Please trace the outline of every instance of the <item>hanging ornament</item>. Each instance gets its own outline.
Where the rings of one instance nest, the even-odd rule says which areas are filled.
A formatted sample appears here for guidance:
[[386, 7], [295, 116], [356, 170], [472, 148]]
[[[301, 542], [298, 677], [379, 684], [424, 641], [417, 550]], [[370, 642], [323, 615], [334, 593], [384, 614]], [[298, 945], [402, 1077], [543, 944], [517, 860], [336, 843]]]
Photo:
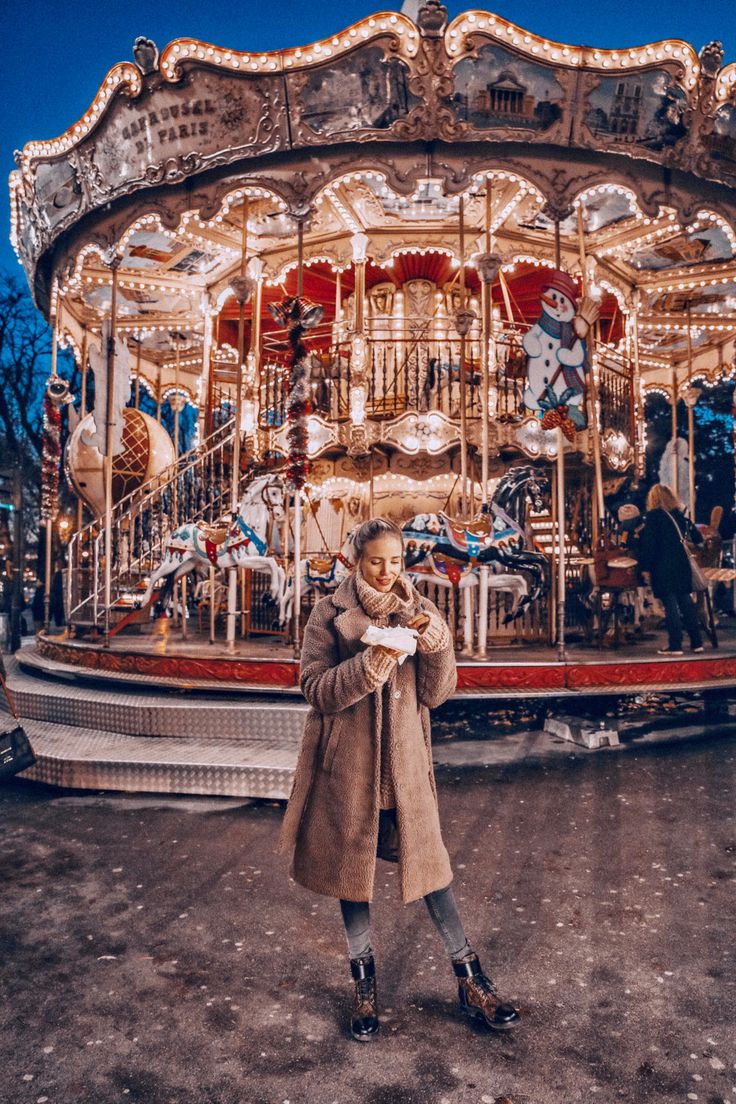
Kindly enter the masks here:
[[302, 489], [311, 469], [311, 463], [308, 456], [308, 417], [311, 412], [311, 362], [303, 337], [304, 332], [320, 323], [325, 308], [310, 303], [302, 297], [289, 296], [279, 304], [269, 304], [269, 311], [274, 320], [287, 329], [287, 337], [290, 348], [289, 375], [287, 386], [286, 406], [288, 455], [287, 460], [287, 484], [294, 490]]

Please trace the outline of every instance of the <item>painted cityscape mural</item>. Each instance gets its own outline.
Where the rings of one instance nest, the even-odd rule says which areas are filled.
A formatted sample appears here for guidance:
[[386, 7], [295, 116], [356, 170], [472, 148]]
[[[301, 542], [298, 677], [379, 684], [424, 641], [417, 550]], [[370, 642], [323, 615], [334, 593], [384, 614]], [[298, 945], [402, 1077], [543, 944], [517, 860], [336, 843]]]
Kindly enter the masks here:
[[518, 128], [537, 131], [545, 131], [561, 117], [562, 91], [550, 69], [526, 60], [492, 42], [480, 49], [477, 56], [461, 60], [453, 69], [454, 85], [452, 104], [458, 118], [478, 128]]
[[588, 97], [589, 108], [584, 121], [594, 138], [605, 138], [616, 144], [641, 146], [654, 151], [660, 151], [676, 144], [686, 133], [684, 120], [687, 104], [685, 93], [667, 71], [656, 69], [641, 73], [604, 77]]
[[386, 129], [420, 103], [409, 91], [409, 70], [405, 62], [395, 56], [385, 57], [383, 49], [378, 46], [368, 46], [344, 59], [312, 71], [307, 75], [298, 97], [301, 105], [300, 120], [317, 134], [327, 136], [364, 129]]

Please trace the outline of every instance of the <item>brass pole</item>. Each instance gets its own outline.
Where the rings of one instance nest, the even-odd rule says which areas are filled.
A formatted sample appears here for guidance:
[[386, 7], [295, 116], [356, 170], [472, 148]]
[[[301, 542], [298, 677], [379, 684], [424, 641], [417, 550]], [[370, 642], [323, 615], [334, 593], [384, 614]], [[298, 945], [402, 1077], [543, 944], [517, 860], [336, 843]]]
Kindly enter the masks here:
[[671, 426], [672, 456], [672, 490], [677, 498], [679, 494], [679, 486], [677, 458], [677, 413], [678, 393], [677, 370], [673, 364], [672, 375], [672, 404], [671, 411], [672, 415]]
[[[86, 415], [87, 362], [88, 358], [87, 343], [88, 345], [88, 335], [86, 326], [84, 326], [82, 332], [81, 361], [81, 385], [80, 408], [80, 423]], [[82, 527], [83, 517], [83, 503], [81, 498], [77, 495], [76, 522], [76, 529], [77, 533]], [[71, 571], [71, 562], [68, 569]]]
[[297, 296], [300, 297], [303, 295], [303, 248], [304, 224], [303, 219], [299, 219], [297, 226]]
[[[688, 396], [687, 406], [688, 420], [689, 492], [690, 519], [695, 522], [695, 464], [694, 419], [694, 407], [689, 393]], [[693, 357], [691, 323], [691, 300], [687, 301], [687, 344], [688, 366], [688, 391], [692, 385]]]
[[[467, 431], [465, 369], [467, 320], [463, 318], [460, 329], [460, 425], [461, 449], [460, 453], [461, 475], [461, 514], [465, 516], [468, 506], [467, 469]], [[466, 312], [465, 245], [464, 195], [459, 197], [459, 231], [460, 275], [460, 312]]]
[[[235, 428], [233, 440], [233, 469], [231, 475], [231, 507], [233, 514], [237, 513], [239, 498], [240, 440], [242, 415], [243, 363], [245, 354], [244, 343], [245, 317], [245, 297], [241, 296], [239, 300], [237, 351], [238, 358], [236, 378]], [[244, 197], [242, 213], [240, 278], [245, 277], [247, 262], [247, 224], [249, 209], [249, 200]]]
[[[594, 473], [597, 509], [592, 511], [592, 535], [593, 547], [597, 546], [600, 525], [605, 516], [605, 507], [603, 489], [600, 431], [598, 419], [598, 401], [597, 382], [595, 376], [595, 341], [591, 341], [591, 365], [586, 382], [588, 416], [593, 445]], [[577, 222], [579, 253], [581, 267], [583, 296], [588, 295], [588, 283], [584, 237], [583, 207], [579, 205], [577, 209]], [[557, 222], [556, 229], [559, 237], [559, 226]]]
[[[238, 299], [239, 303], [235, 411], [232, 456], [231, 483], [231, 509], [234, 521], [239, 508], [240, 458], [244, 348], [245, 308], [246, 297], [242, 285]], [[233, 652], [235, 645], [237, 590], [237, 570], [231, 566], [228, 570], [228, 602], [226, 644], [228, 651]], [[245, 277], [247, 262], [247, 223], [249, 211], [249, 199], [244, 195], [242, 211], [240, 275], [241, 280]]]
[[643, 423], [644, 412], [642, 408], [641, 397], [641, 373], [639, 355], [639, 331], [638, 327], [639, 293], [636, 289], [634, 296], [631, 339], [633, 347], [633, 424], [632, 431], [634, 447], [635, 467], [636, 476], [643, 474], [644, 458], [641, 447], [642, 439], [640, 432], [640, 428]]
[[258, 441], [258, 428], [260, 416], [261, 390], [261, 362], [262, 356], [261, 345], [263, 282], [262, 272], [258, 275], [255, 287], [252, 310], [250, 347], [253, 351], [255, 372], [254, 379], [254, 421], [255, 427], [254, 431], [256, 442]]
[[[50, 607], [53, 536], [53, 518], [49, 516], [45, 522], [45, 554], [44, 559], [45, 567], [44, 590], [44, 631], [48, 633], [50, 625]], [[53, 323], [51, 359], [51, 375], [55, 377], [57, 373], [57, 363], [59, 331], [61, 310], [61, 302], [60, 297], [57, 301], [57, 308]]]
[[[482, 412], [481, 441], [481, 501], [484, 506], [488, 503], [489, 453], [489, 399], [491, 346], [495, 344], [492, 326], [492, 282], [483, 280], [481, 284], [482, 328], [482, 380], [481, 403]], [[487, 177], [485, 204], [485, 241], [486, 253], [490, 255], [492, 248], [491, 220], [492, 202], [492, 179]]]
[[141, 357], [142, 335], [138, 334], [136, 338], [137, 349], [136, 362], [135, 400], [135, 409], [139, 411], [140, 405], [140, 386], [141, 364]]
[[112, 557], [112, 482], [113, 460], [112, 452], [113, 442], [113, 410], [115, 375], [116, 366], [115, 355], [118, 285], [118, 269], [122, 259], [116, 255], [112, 261], [110, 326], [106, 353], [107, 357], [106, 435], [104, 466], [104, 500], [105, 504], [104, 537], [105, 556], [104, 561], [104, 647], [110, 648], [111, 583]]
[[558, 547], [557, 606], [557, 657], [560, 662], [566, 662], [565, 634], [566, 574], [566, 558], [565, 535], [566, 522], [565, 511], [565, 489], [564, 436], [559, 426], [557, 432], [558, 447], [557, 454], [557, 525]]

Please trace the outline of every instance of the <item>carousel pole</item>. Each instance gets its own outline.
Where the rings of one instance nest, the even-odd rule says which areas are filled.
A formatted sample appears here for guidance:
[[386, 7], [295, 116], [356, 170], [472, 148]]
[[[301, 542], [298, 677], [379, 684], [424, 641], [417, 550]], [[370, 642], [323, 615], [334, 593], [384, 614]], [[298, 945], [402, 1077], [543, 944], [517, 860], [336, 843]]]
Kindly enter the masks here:
[[465, 369], [466, 349], [466, 337], [469, 326], [469, 321], [466, 316], [465, 240], [464, 196], [460, 195], [459, 202], [460, 303], [456, 324], [460, 338], [460, 425], [461, 447], [460, 457], [461, 471], [461, 513], [464, 517], [468, 508], [467, 465], [467, 434]]
[[178, 479], [179, 461], [179, 426], [180, 378], [180, 341], [177, 333], [176, 340], [175, 381], [173, 405], [174, 423], [173, 429], [174, 461], [176, 476], [172, 486], [173, 511], [174, 523], [177, 527], [179, 523]]
[[[247, 299], [248, 284], [246, 274], [249, 201], [244, 195], [242, 211], [240, 275], [232, 280], [231, 287], [239, 304], [237, 350], [236, 388], [231, 477], [231, 499], [230, 503], [233, 522], [238, 514], [239, 500], [242, 404], [245, 316], [245, 306]], [[238, 570], [233, 566], [228, 569], [228, 601], [226, 643], [227, 650], [233, 653], [235, 645]]]
[[696, 402], [698, 392], [692, 390], [693, 358], [691, 320], [691, 300], [687, 301], [687, 345], [688, 367], [687, 394], [688, 436], [689, 484], [689, 497], [690, 517], [693, 522], [695, 521], [695, 459], [694, 436], [694, 397]]
[[677, 415], [678, 389], [677, 370], [673, 363], [672, 376], [672, 390], [671, 423], [672, 461], [672, 481], [671, 488], [676, 498], [679, 496], [679, 486], [677, 456]]
[[213, 372], [212, 357], [213, 319], [207, 294], [205, 294], [202, 301], [203, 311], [203, 344], [202, 361], [203, 387], [200, 383], [198, 420], [200, 440], [207, 438], [211, 432], [212, 409], [211, 402], [211, 380]]
[[[254, 438], [258, 446], [258, 430], [261, 402], [261, 362], [262, 358], [261, 345], [261, 339], [263, 287], [263, 276], [265, 265], [259, 256], [251, 261], [251, 268], [255, 281], [252, 311], [252, 329], [250, 347], [253, 355], [254, 375], [253, 387], [254, 409]], [[257, 448], [257, 452], [261, 451]]]
[[[50, 509], [45, 520], [44, 591], [44, 631], [48, 633], [50, 625], [51, 571], [52, 570], [53, 520]], [[60, 300], [57, 299], [57, 306], [53, 322], [51, 358], [51, 377], [57, 377], [57, 358], [61, 309]]]
[[[599, 530], [605, 515], [605, 506], [603, 488], [600, 432], [598, 418], [598, 402], [597, 383], [595, 375], [595, 347], [591, 357], [591, 366], [587, 381], [588, 418], [592, 437], [596, 500], [597, 509], [593, 511], [592, 524], [592, 537], [593, 547], [597, 547]], [[588, 296], [588, 282], [582, 205], [577, 206], [577, 225], [583, 296]], [[559, 239], [559, 224], [556, 223], [556, 234]], [[558, 260], [557, 267], [561, 267]]]
[[[88, 336], [87, 327], [83, 325], [82, 334], [81, 357], [81, 385], [80, 408], [80, 422], [86, 415], [86, 395], [87, 373], [87, 363], [88, 355], [87, 350]], [[76, 531], [78, 532], [82, 528], [83, 514], [83, 504], [81, 498], [77, 495], [76, 516]], [[71, 572], [71, 563], [69, 567]]]
[[213, 357], [213, 343], [216, 350], [219, 346], [219, 338], [220, 316], [218, 312], [213, 324], [212, 317], [208, 310], [208, 316], [210, 320], [210, 341], [208, 355], [208, 368], [205, 417], [205, 436], [209, 437], [212, 433], [214, 428], [214, 417], [213, 413], [215, 397], [215, 367]]
[[[294, 650], [294, 656], [298, 659], [300, 655], [301, 569], [301, 490], [300, 486], [294, 486], [294, 532], [293, 536], [294, 544], [293, 558], [294, 570], [293, 632]], [[303, 294], [303, 251], [304, 221], [300, 218], [297, 225], [297, 298], [301, 298]], [[364, 265], [362, 265], [363, 279], [362, 287], [364, 288]], [[356, 310], [357, 308], [358, 296], [356, 287]]]
[[[495, 365], [495, 342], [492, 326], [492, 283], [493, 279], [492, 252], [492, 178], [487, 176], [485, 202], [485, 251], [487, 264], [479, 263], [479, 270], [481, 277], [482, 349], [481, 367], [482, 371], [481, 404], [482, 417], [481, 434], [481, 501], [483, 513], [488, 513], [489, 447], [489, 400], [491, 356]], [[489, 564], [480, 564], [479, 569], [479, 599], [477, 649], [478, 656], [484, 659], [487, 653]]]
[[106, 389], [106, 427], [104, 469], [104, 501], [105, 505], [104, 528], [104, 647], [109, 648], [110, 642], [111, 573], [112, 569], [112, 510], [113, 432], [115, 369], [115, 349], [117, 318], [118, 271], [122, 258], [115, 253], [110, 264], [111, 272], [111, 302], [110, 323], [106, 354], [107, 358]]
[[136, 410], [140, 409], [140, 387], [141, 365], [141, 356], [142, 336], [137, 332], [135, 339], [137, 348], [136, 357], [135, 399], [134, 400]]
[[634, 469], [636, 478], [643, 475], [644, 456], [642, 448], [641, 426], [643, 425], [643, 414], [641, 398], [641, 372], [639, 356], [639, 331], [638, 327], [639, 293], [637, 288], [634, 295], [633, 311], [631, 317], [632, 326], [631, 339], [633, 346], [633, 421]]
[[161, 397], [162, 391], [161, 370], [161, 366], [157, 365], [156, 390], [156, 397], [157, 401], [156, 418], [158, 424], [161, 424], [161, 412], [162, 404]]
[[[556, 637], [557, 657], [560, 662], [566, 662], [565, 631], [566, 578], [565, 517], [565, 490], [564, 437], [561, 427], [557, 426], [557, 433], [556, 481], [557, 501], [558, 574], [557, 579], [557, 632]], [[561, 270], [561, 248], [559, 219], [555, 219], [555, 262], [557, 270]]]
[[565, 523], [565, 477], [564, 454], [564, 436], [559, 426], [557, 432], [558, 437], [557, 460], [557, 520], [558, 554], [557, 603], [557, 657], [560, 662], [566, 662], [565, 634], [566, 572]]

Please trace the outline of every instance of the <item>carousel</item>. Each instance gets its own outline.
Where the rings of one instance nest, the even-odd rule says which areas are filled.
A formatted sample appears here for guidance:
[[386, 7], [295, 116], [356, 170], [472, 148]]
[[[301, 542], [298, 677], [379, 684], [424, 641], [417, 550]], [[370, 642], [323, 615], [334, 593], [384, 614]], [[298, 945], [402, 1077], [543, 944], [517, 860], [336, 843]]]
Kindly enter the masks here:
[[[297, 693], [300, 639], [313, 602], [336, 587], [351, 568], [351, 533], [366, 517], [383, 514], [402, 524], [409, 574], [449, 620], [457, 644], [460, 694], [559, 696], [650, 688], [736, 686], [736, 650], [716, 625], [708, 590], [700, 601], [712, 648], [677, 661], [656, 656], [658, 609], [639, 581], [631, 548], [645, 488], [645, 401], [655, 392], [672, 405], [669, 482], [695, 517], [694, 409], [703, 388], [736, 375], [736, 64], [724, 66], [719, 42], [699, 50], [677, 39], [614, 52], [549, 41], [485, 11], [467, 11], [449, 24], [442, 4], [428, 0], [416, 15], [377, 13], [321, 42], [260, 55], [180, 38], [161, 51], [145, 37], [106, 76], [86, 113], [58, 138], [26, 144], [11, 175], [12, 240], [37, 303], [76, 362], [75, 382], [59, 378], [56, 353], [45, 399], [44, 516], [49, 591], [61, 478], [69, 481], [78, 502], [63, 562], [66, 629], [46, 625], [35, 645], [38, 660], [106, 675], [137, 675], [173, 685]], [[712, 583], [733, 584], [715, 526], [706, 526], [704, 566]], [[675, 411], [684, 399], [690, 430], [682, 436]]]

